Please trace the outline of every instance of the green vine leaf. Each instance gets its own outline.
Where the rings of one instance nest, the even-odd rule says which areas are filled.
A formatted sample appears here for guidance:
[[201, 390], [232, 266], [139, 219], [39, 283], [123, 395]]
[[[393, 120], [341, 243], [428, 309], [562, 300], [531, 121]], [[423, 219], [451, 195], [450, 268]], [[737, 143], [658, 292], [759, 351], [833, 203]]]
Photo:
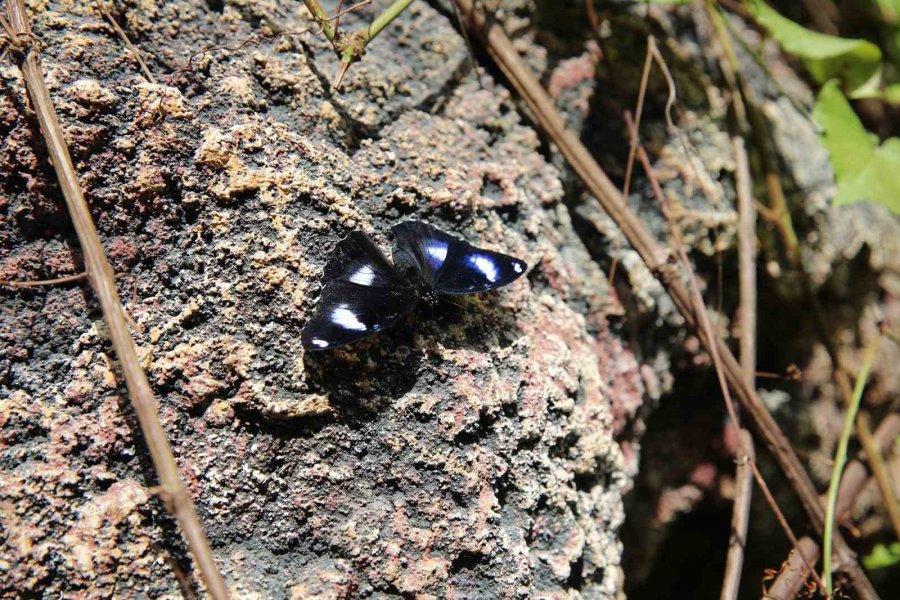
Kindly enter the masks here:
[[882, 544], [878, 544], [872, 549], [871, 553], [863, 558], [863, 566], [868, 570], [874, 570], [888, 568], [900, 564], [900, 542], [896, 542], [889, 545]]
[[893, 84], [886, 87], [884, 94], [885, 100], [893, 104], [900, 104], [900, 84]]
[[835, 207], [868, 200], [882, 205], [895, 214], [900, 213], [900, 138], [892, 137], [879, 145], [877, 137], [866, 131], [835, 79], [826, 83], [819, 92], [813, 111], [813, 117], [823, 131], [819, 139], [830, 154], [830, 161], [835, 173], [838, 192], [834, 200]]
[[745, 0], [748, 10], [755, 20], [768, 31], [771, 36], [779, 42], [785, 51], [801, 59], [811, 76], [819, 83], [837, 78], [841, 80], [850, 98], [879, 97], [882, 68], [882, 54], [878, 46], [865, 40], [841, 38], [809, 30], [780, 15], [761, 0]]

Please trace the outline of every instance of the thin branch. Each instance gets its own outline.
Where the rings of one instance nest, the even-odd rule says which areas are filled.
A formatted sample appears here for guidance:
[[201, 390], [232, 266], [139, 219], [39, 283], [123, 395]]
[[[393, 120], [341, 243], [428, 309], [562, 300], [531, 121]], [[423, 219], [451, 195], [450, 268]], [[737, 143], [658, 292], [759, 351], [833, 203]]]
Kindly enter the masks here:
[[653, 56], [651, 50], [653, 44], [653, 40], [652, 36], [648, 36], [647, 47], [644, 64], [642, 70], [639, 92], [635, 112], [635, 133], [630, 136], [630, 142], [622, 193], [623, 198], [627, 200], [632, 176], [634, 161], [639, 141], [639, 134], [641, 119]]
[[[900, 511], [893, 489], [890, 475], [880, 452], [876, 450], [878, 446], [870, 426], [869, 415], [865, 412], [860, 412], [857, 418], [857, 433], [867, 457], [875, 479], [885, 503], [885, 507], [887, 511], [896, 537], [900, 540]], [[840, 512], [837, 517], [840, 518]]]
[[101, 9], [101, 14], [110, 24], [118, 35], [135, 57], [139, 64], [145, 76], [150, 83], [156, 84], [157, 82], [149, 68], [145, 62], [139, 49], [133, 44], [124, 31], [109, 12], [105, 9]]
[[[786, 561], [786, 564], [781, 573], [767, 590], [766, 597], [772, 600], [793, 600], [798, 594], [810, 571], [793, 552]], [[857, 497], [870, 481], [865, 461], [858, 458], [849, 463], [844, 471], [838, 495], [835, 513], [840, 515], [849, 511]], [[900, 414], [891, 414], [882, 421], [874, 435], [875, 443], [880, 455], [890, 451], [896, 438], [900, 433]], [[799, 545], [809, 563], [815, 563], [820, 556], [820, 547], [811, 537], [805, 537], [800, 540]]]
[[[740, 345], [740, 361], [747, 385], [755, 390], [756, 354], [756, 220], [752, 199], [750, 171], [743, 138], [735, 134], [732, 139], [735, 155], [735, 183], [739, 216], [738, 237], [739, 241]], [[739, 465], [736, 472], [735, 495], [728, 552], [720, 596], [721, 600], [737, 600], [746, 544], [753, 481], [750, 470]], [[747, 460], [755, 461], [755, 450], [752, 437], [747, 430], [742, 428], [739, 432], [744, 447], [750, 455]]]
[[864, 359], [861, 371], [853, 391], [852, 402], [848, 408], [844, 426], [836, 451], [835, 462], [829, 486], [825, 528], [823, 539], [823, 568], [826, 591], [830, 596], [833, 592], [832, 581], [832, 545], [837, 497], [841, 476], [846, 460], [848, 447], [854, 424], [868, 378], [883, 337], [879, 334], [871, 344]]
[[333, 90], [339, 89], [346, 73], [350, 66], [361, 59], [365, 52], [366, 46], [389, 24], [395, 19], [410, 5], [413, 0], [396, 0], [379, 15], [369, 26], [346, 37], [346, 39], [336, 35], [334, 47], [340, 58], [340, 64], [332, 85]]
[[83, 280], [88, 277], [87, 271], [77, 274], [50, 279], [33, 281], [22, 281], [0, 280], [0, 287], [23, 288], [27, 288], [49, 286], [68, 283]]
[[[694, 313], [698, 315], [700, 326], [708, 338], [712, 339], [714, 335], [705, 304], [700, 293], [700, 286], [677, 227], [673, 220], [668, 208], [668, 204], [657, 179], [643, 145], [638, 144], [637, 153], [659, 204], [662, 213], [669, 227], [682, 268], [687, 272], [690, 283], [690, 289]], [[754, 449], [746, 447], [743, 443], [743, 436], [739, 436], [738, 458], [739, 464], [748, 465], [770, 507], [789, 540], [796, 548], [798, 540], [762, 476], [751, 457], [755, 455]], [[713, 346], [711, 356], [729, 416], [734, 427], [738, 427], [738, 414], [723, 372], [720, 355], [717, 346]], [[625, 117], [633, 138], [635, 135], [635, 125], [627, 112]], [[745, 379], [752, 382], [752, 370], [745, 371]], [[807, 565], [811, 570], [813, 565]]]
[[468, 31], [463, 22], [462, 17], [456, 4], [451, 2], [452, 7], [457, 21], [458, 28], [461, 33], [467, 48], [467, 52], [471, 68], [480, 89], [485, 91], [485, 87], [482, 81], [474, 49], [469, 36]]
[[741, 446], [751, 453], [745, 457], [743, 461], [737, 463], [736, 468], [734, 503], [731, 522], [731, 531], [722, 588], [720, 596], [721, 600], [735, 600], [738, 596], [744, 557], [744, 550], [748, 541], [747, 534], [753, 485], [753, 474], [750, 466], [756, 459], [752, 437], [746, 429], [741, 428], [738, 433], [741, 438]]
[[330, 25], [331, 20], [338, 21], [341, 16], [371, 2], [371, 0], [364, 0], [342, 11], [333, 17], [329, 17], [317, 0], [303, 0], [314, 19], [318, 22], [326, 36], [332, 43], [333, 48], [340, 61], [339, 66], [332, 83], [332, 88], [336, 90], [340, 88], [344, 77], [350, 66], [361, 59], [365, 52], [366, 46], [388, 25], [395, 19], [411, 4], [413, 0], [396, 0], [387, 8], [371, 23], [367, 27], [350, 34], [339, 33], [338, 28]]
[[[210, 595], [216, 600], [228, 598], [228, 591], [213, 559], [210, 547], [194, 508], [191, 498], [180, 479], [176, 463], [158, 415], [157, 406], [152, 390], [138, 358], [134, 343], [128, 330], [124, 313], [115, 285], [114, 273], [104, 253], [101, 242], [82, 191], [45, 81], [40, 62], [40, 50], [32, 43], [16, 53], [28, 93], [64, 196], [82, 250], [89, 279], [100, 303], [114, 349], [119, 359], [134, 409], [164, 491], [165, 505], [172, 510], [180, 525]], [[29, 20], [22, 0], [7, 0], [6, 5], [9, 25], [14, 34], [27, 37], [32, 35]]]
[[729, 71], [734, 74], [734, 79], [741, 97], [756, 148], [759, 154], [767, 193], [770, 203], [769, 212], [761, 212], [765, 219], [767, 214], [771, 214], [771, 222], [779, 233], [785, 247], [785, 254], [793, 266], [799, 264], [799, 244], [782, 186], [776, 155], [768, 135], [766, 120], [759, 108], [753, 91], [742, 75], [740, 65], [725, 24], [725, 19], [718, 7], [714, 7], [710, 2], [705, 2], [707, 14], [723, 50]]
[[[658, 47], [655, 39], [651, 34], [648, 38], [648, 50], [662, 73], [667, 85], [668, 94], [664, 109], [664, 115], [668, 132], [673, 136], [677, 137], [690, 167], [693, 171], [697, 181], [701, 183], [700, 188], [711, 201], [715, 200], [709, 195], [709, 186], [703, 184], [704, 179], [700, 174], [703, 170], [699, 154], [696, 149], [689, 141], [681, 128], [677, 127], [672, 116], [672, 111], [677, 99], [674, 79], [666, 62]], [[719, 228], [715, 228], [717, 237]]]
[[824, 585], [813, 567], [814, 562], [808, 560], [807, 555], [800, 550], [800, 543], [776, 501], [755, 463], [749, 463], [755, 479], [763, 494], [773, 511], [780, 525], [790, 541], [794, 549], [798, 554], [800, 559], [810, 574], [812, 575], [820, 589], [824, 590]]
[[344, 0], [339, 0], [338, 5], [336, 11], [336, 15], [334, 18], [334, 27], [335, 35], [339, 34], [340, 28], [340, 18], [342, 15]]
[[664, 110], [664, 114], [669, 132], [674, 134], [679, 131], [675, 125], [672, 116], [672, 109], [676, 101], [676, 89], [673, 78], [667, 65], [662, 55], [659, 50], [654, 37], [648, 35], [648, 51], [660, 69], [667, 83], [668, 94]]
[[[472, 0], [454, 0], [460, 8], [470, 29], [485, 40], [488, 53], [531, 110], [538, 125], [557, 147], [569, 165], [618, 226], [647, 266], [665, 288], [688, 328], [694, 329], [709, 354], [714, 346], [720, 356], [725, 375], [756, 430], [772, 453], [797, 495], [815, 530], [822, 532], [824, 525], [824, 513], [815, 488], [788, 440], [753, 389], [746, 385], [740, 366], [723, 341], [709, 336], [698, 324], [687, 288], [669, 262], [669, 254], [656, 241], [642, 221], [628, 208], [619, 192], [577, 137], [570, 131], [547, 93], [523, 61], [501, 28], [488, 18], [482, 10], [473, 6]], [[843, 539], [836, 537], [837, 547], [861, 596], [865, 598], [877, 598], [874, 590]]]
[[735, 184], [739, 216], [738, 235], [738, 243], [740, 311], [740, 361], [744, 371], [748, 386], [755, 387], [756, 357], [757, 301], [756, 258], [756, 215], [753, 207], [752, 186], [749, 163], [743, 138], [736, 134], [732, 139], [735, 156]]
[[[654, 44], [653, 37], [648, 35], [645, 59], [641, 75], [638, 97], [636, 103], [635, 113], [636, 129], [639, 131], [652, 62], [652, 48]], [[639, 136], [635, 135], [631, 137], [622, 192], [623, 197], [627, 202], [632, 178], [634, 162]], [[616, 241], [616, 247], [612, 257], [608, 280], [610, 288], [614, 283], [618, 265], [618, 257], [622, 247], [622, 240], [619, 236]], [[596, 14], [592, 0], [588, 0], [586, 7], [588, 17], [595, 35], [599, 35], [599, 27]]]
[[[278, 32], [271, 35], [263, 35], [251, 36], [235, 46], [219, 45], [211, 45], [199, 50], [190, 56], [185, 66], [179, 68], [178, 71], [194, 71], [194, 62], [199, 58], [209, 53], [223, 50], [231, 52], [236, 52], [248, 46], [259, 47], [264, 43], [271, 43], [283, 37], [299, 36], [312, 32], [312, 27], [299, 30]], [[319, 35], [323, 31], [321, 29], [311, 34], [314, 36]]]

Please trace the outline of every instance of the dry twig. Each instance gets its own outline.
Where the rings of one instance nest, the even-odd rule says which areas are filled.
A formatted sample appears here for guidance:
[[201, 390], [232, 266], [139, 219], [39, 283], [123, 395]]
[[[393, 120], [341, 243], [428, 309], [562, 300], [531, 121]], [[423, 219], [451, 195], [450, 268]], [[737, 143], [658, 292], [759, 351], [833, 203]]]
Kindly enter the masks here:
[[111, 14], [106, 10], [101, 8], [101, 14], [110, 24], [123, 42], [138, 62], [140, 67], [148, 81], [153, 84], [157, 83], [156, 79], [143, 59], [142, 54], [138, 48], [133, 44], [125, 32]]
[[166, 506], [171, 509], [179, 523], [210, 595], [217, 600], [228, 598], [227, 589], [213, 559], [210, 547], [189, 495], [180, 479], [176, 463], [158, 416], [156, 401], [146, 376], [140, 364], [115, 285], [115, 276], [105, 254], [78, 180], [42, 71], [40, 51], [34, 43], [29, 20], [22, 0], [6, 0], [8, 22], [3, 24], [25, 81], [26, 88], [36, 115], [82, 249], [88, 277], [100, 303], [114, 349], [118, 357], [134, 408], [160, 480]]
[[[900, 540], [900, 511], [896, 497], [893, 491], [891, 477], [878, 449], [879, 445], [875, 436], [871, 430], [869, 415], [865, 412], [861, 412], [857, 419], [857, 434], [869, 462], [870, 467], [883, 499], [885, 499], [885, 506], [896, 537]], [[871, 458], [867, 457], [871, 453], [876, 455]], [[836, 513], [839, 520], [842, 513]]]
[[721, 600], [732, 600], [737, 599], [741, 578], [744, 556], [744, 552], [748, 539], [747, 535], [753, 486], [753, 479], [750, 464], [756, 461], [755, 450], [752, 437], [747, 429], [741, 428], [738, 433], [741, 439], [741, 445], [748, 454], [742, 462], [738, 462], [736, 466], [736, 475], [734, 501], [731, 524], [731, 530], [722, 587], [720, 596]]
[[[668, 203], [656, 178], [648, 156], [640, 143], [637, 147], [637, 153], [656, 197], [665, 220], [668, 225], [681, 266], [687, 272], [690, 283], [690, 297], [694, 314], [698, 315], [699, 329], [710, 339], [714, 339], [714, 334], [705, 304], [700, 293], [700, 286], [677, 227], [668, 208]], [[738, 459], [739, 466], [749, 466], [751, 472], [781, 527], [795, 548], [798, 544], [798, 539], [776, 501], [752, 457], [756, 457], [754, 449], [745, 447], [743, 443], [743, 436], [739, 436]], [[729, 388], [723, 372], [721, 354], [715, 344], [712, 348], [711, 357], [723, 396], [726, 408], [733, 425], [738, 426], [738, 412], [732, 400]], [[636, 135], [630, 115], [625, 115], [632, 137]], [[820, 588], [825, 589], [810, 563], [807, 566], [817, 579]], [[753, 380], [751, 375], [748, 380]]]
[[31, 281], [22, 281], [0, 280], [0, 287], [23, 288], [27, 288], [49, 286], [69, 283], [85, 279], [89, 275], [85, 272], [51, 279]]
[[[802, 251], [790, 217], [782, 187], [775, 154], [768, 132], [766, 120], [758, 106], [753, 91], [740, 74], [739, 64], [722, 13], [706, 3], [707, 14], [724, 52], [723, 72], [735, 74], [728, 81], [734, 88], [735, 102], [740, 104], [752, 132], [765, 174], [766, 186], [771, 205], [769, 209], [762, 207], [761, 214], [775, 225], [784, 241], [787, 258], [800, 275], [819, 336], [832, 362], [832, 375], [844, 406], [849, 407], [853, 397], [851, 379], [842, 362], [837, 346], [832, 337], [811, 280], [801, 260]], [[900, 506], [891, 491], [884, 466], [873, 464], [872, 468], [876, 476], [896, 534], [900, 538]], [[871, 442], [872, 433], [864, 419], [858, 418], [855, 424], [858, 438], [865, 449]], [[872, 463], [881, 462], [880, 454], [868, 446], [867, 455]], [[835, 7], [829, 0], [815, 0], [824, 11], [828, 4]]]
[[[739, 243], [740, 343], [740, 360], [748, 386], [755, 389], [756, 355], [756, 221], [753, 207], [749, 166], [743, 138], [734, 135], [733, 142], [736, 163], [735, 184], [738, 202], [739, 222], [738, 235]], [[731, 533], [720, 598], [724, 600], [733, 600], [738, 597], [749, 521], [749, 511], [752, 494], [752, 474], [747, 467], [737, 464], [734, 504], [731, 525]], [[746, 429], [741, 428], [739, 432], [743, 447], [749, 455], [745, 460], [756, 461], [753, 439]]]
[[[810, 572], [795, 551], [786, 559], [786, 565], [767, 592], [766, 597], [775, 600], [791, 600], [796, 597]], [[840, 516], [848, 512], [859, 494], [870, 481], [865, 461], [858, 458], [849, 463], [844, 471], [838, 495], [835, 513]], [[875, 447], [883, 454], [890, 451], [895, 439], [900, 433], [900, 415], [892, 414], [883, 420], [874, 434]], [[800, 540], [799, 545], [809, 563], [814, 563], [819, 559], [821, 550], [816, 541], [809, 537], [805, 537]]]
[[[485, 41], [488, 53], [531, 110], [539, 126], [556, 145], [568, 163], [618, 226], [647, 266], [665, 288], [688, 327], [696, 331], [707, 352], [717, 352], [721, 359], [724, 374], [758, 433], [772, 453], [796, 493], [813, 527], [820, 533], [824, 525], [824, 511], [815, 488], [788, 440], [753, 389], [746, 385], [740, 366], [723, 341], [708, 335], [698, 322], [688, 290], [670, 262], [670, 255], [656, 241], [641, 220], [627, 207], [622, 196], [577, 137], [568, 129], [549, 96], [519, 56], [501, 28], [470, 0], [454, 0], [464, 16], [468, 27]], [[874, 599], [877, 595], [843, 539], [838, 538], [837, 549], [862, 597]]]

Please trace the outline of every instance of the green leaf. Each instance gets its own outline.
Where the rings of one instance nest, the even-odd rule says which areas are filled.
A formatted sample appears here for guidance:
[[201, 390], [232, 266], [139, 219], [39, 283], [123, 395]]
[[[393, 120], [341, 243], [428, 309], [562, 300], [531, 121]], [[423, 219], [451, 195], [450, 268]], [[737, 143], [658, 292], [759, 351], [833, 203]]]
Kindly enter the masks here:
[[876, 137], [866, 131], [846, 98], [841, 91], [836, 80], [830, 80], [820, 90], [813, 112], [813, 117], [823, 130], [820, 140], [829, 153], [838, 188], [838, 192], [834, 200], [835, 207], [868, 200], [883, 205], [895, 214], [900, 214], [900, 138], [890, 138], [880, 145]]
[[836, 81], [832, 80], [826, 83], [820, 90], [812, 115], [814, 119], [824, 132], [822, 139], [823, 144], [830, 153], [830, 159], [838, 181], [846, 174], [860, 172], [871, 159], [877, 139], [865, 129], [853, 109], [840, 90]]
[[882, 544], [878, 544], [873, 548], [871, 553], [863, 558], [863, 566], [868, 570], [876, 570], [891, 567], [900, 563], [900, 542], [894, 542], [889, 546]]
[[886, 101], [892, 104], [900, 104], [900, 84], [891, 84], [885, 88], [884, 97]]
[[875, 0], [885, 21], [889, 23], [895, 22], [900, 14], [900, 0]]
[[835, 78], [841, 79], [850, 98], [874, 97], [879, 94], [882, 55], [878, 46], [865, 40], [840, 38], [809, 30], [783, 17], [761, 0], [745, 0], [751, 14], [787, 52], [801, 59], [812, 77], [819, 83]]

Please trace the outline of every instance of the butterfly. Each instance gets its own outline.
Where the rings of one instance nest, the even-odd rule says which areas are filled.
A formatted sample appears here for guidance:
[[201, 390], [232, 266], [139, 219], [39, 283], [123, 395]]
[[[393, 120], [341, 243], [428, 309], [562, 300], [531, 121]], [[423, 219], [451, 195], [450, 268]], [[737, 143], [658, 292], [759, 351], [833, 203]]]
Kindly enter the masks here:
[[439, 296], [485, 292], [508, 284], [525, 273], [527, 265], [524, 261], [505, 254], [479, 248], [420, 221], [407, 221], [392, 228], [398, 246], [393, 265], [371, 239], [362, 232], [354, 231], [338, 244], [324, 271], [324, 285], [314, 314], [301, 330], [301, 343], [309, 350], [325, 350], [354, 342], [387, 328], [412, 311], [421, 300], [434, 306]]

